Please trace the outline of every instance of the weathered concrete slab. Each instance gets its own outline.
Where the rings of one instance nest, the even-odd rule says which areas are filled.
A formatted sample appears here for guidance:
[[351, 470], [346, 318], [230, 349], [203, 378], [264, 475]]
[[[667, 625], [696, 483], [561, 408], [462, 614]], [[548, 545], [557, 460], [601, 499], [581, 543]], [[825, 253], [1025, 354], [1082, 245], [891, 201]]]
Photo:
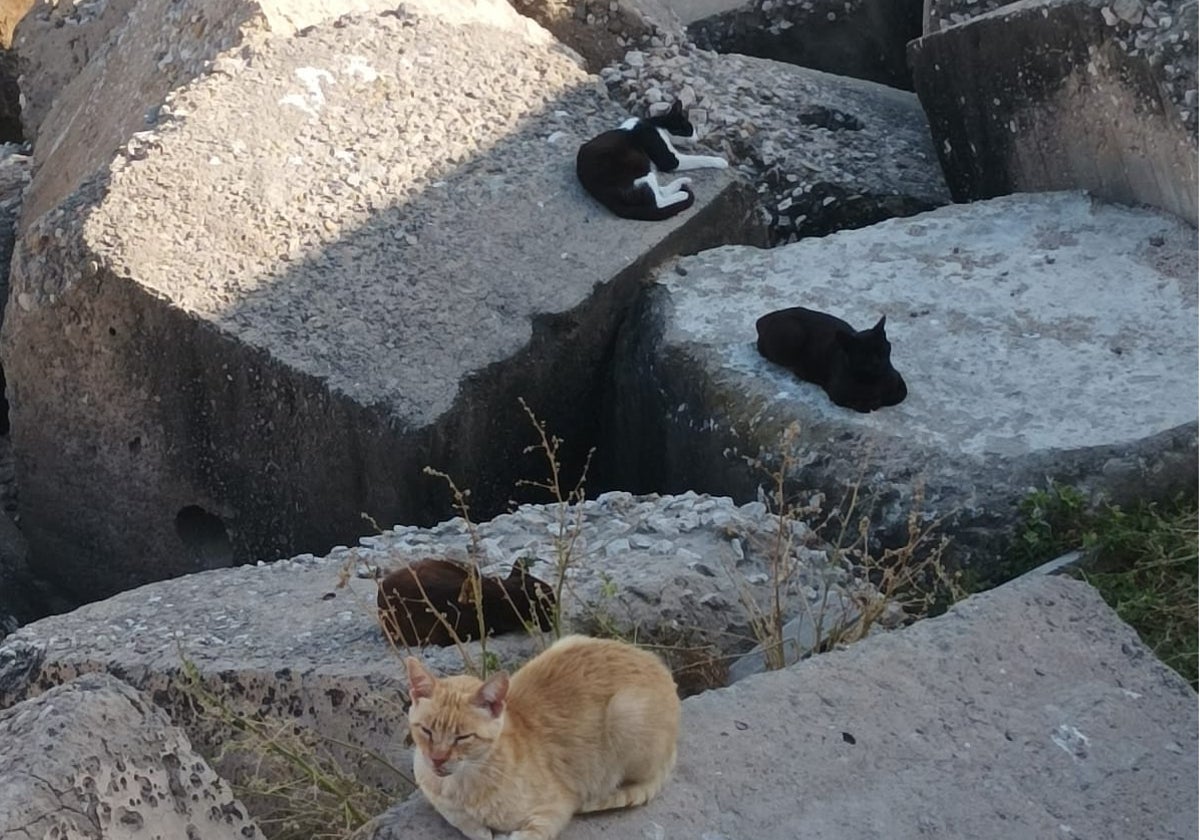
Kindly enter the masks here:
[[[574, 820], [562, 840], [614, 837], [682, 837], [831, 840], [945, 838], [1086, 837], [1101, 840], [1186, 840], [1196, 835], [1197, 698], [1185, 681], [1158, 661], [1085, 583], [1044, 576], [972, 597], [945, 615], [794, 666], [684, 701], [678, 768], [662, 794], [643, 808]], [[454, 838], [457, 833], [416, 796], [380, 818], [374, 840]]]
[[923, 37], [909, 45], [914, 78], [949, 185], [957, 200], [982, 199], [1013, 192], [1085, 188], [1111, 201], [1151, 204], [1197, 224], [1197, 88], [1196, 3], [1175, 4], [1162, 12], [1137, 0], [1106, 5], [1098, 0], [1022, 0]]
[[835, 74], [868, 80], [911, 91], [912, 87], [905, 53], [907, 41], [922, 34], [923, 0], [748, 0], [731, 9], [722, 9], [708, 17], [688, 21], [687, 34], [701, 47], [724, 53], [739, 53], [791, 63]]
[[[473, 540], [465, 521], [456, 518], [429, 530], [402, 525], [319, 559], [308, 555], [276, 563], [199, 573], [148, 585], [21, 628], [0, 645], [0, 709], [27, 699], [88, 672], [110, 672], [152, 696], [208, 755], [229, 737], [214, 720], [198, 717], [181, 686], [184, 661], [189, 661], [209, 689], [218, 692], [232, 708], [296, 721], [338, 742], [366, 746], [404, 766], [403, 666], [377, 625], [374, 572], [430, 555], [465, 560]], [[719, 682], [725, 660], [755, 644], [744, 596], [767, 610], [774, 591], [768, 570], [781, 529], [759, 502], [736, 506], [728, 499], [697, 496], [635, 498], [626, 493], [611, 493], [577, 507], [526, 506], [475, 528], [481, 565], [506, 572], [519, 557], [532, 560], [531, 573], [554, 584], [560, 551], [568, 547], [572, 561], [563, 589], [563, 616], [569, 630], [620, 634], [662, 647], [682, 687], [693, 692]], [[871, 597], [874, 591], [843, 567], [833, 565], [807, 525], [796, 521], [784, 525], [791, 550], [781, 554], [789, 579], [781, 590], [785, 619], [805, 612], [823, 597]], [[540, 650], [540, 640], [519, 633], [490, 640], [488, 649], [511, 668]], [[424, 648], [423, 659], [444, 674], [463, 671], [463, 655], [457, 648]], [[217, 768], [235, 780], [241, 767], [233, 754]], [[828, 611], [822, 629], [825, 635], [838, 628], [837, 616]], [[482, 661], [479, 644], [465, 645], [473, 662]]]
[[477, 516], [506, 508], [516, 478], [529, 475], [519, 454], [534, 438], [518, 396], [566, 441], [564, 465], [580, 462], [598, 423], [601, 375], [620, 319], [649, 267], [671, 255], [722, 242], [761, 240], [761, 229], [742, 187], [728, 173], [698, 173], [696, 209], [655, 226], [618, 220], [585, 195], [572, 173], [577, 145], [627, 116], [559, 45], [512, 28], [452, 20], [407, 6], [397, 13], [344, 18], [293, 38], [266, 39], [217, 58], [212, 73], [176, 92], [159, 111], [159, 127], [131, 139], [111, 165], [29, 226], [14, 256], [13, 299], [3, 336], [25, 529], [40, 569], [81, 598], [96, 598], [151, 579], [257, 559], [323, 550], [367, 531], [364, 513], [381, 522], [432, 522], [450, 510], [445, 485], [421, 473], [426, 464], [447, 470], [469, 489]]
[[711, 144], [718, 142], [754, 183], [775, 243], [864, 225], [941, 206], [950, 200], [930, 139], [926, 120], [915, 95], [878, 84], [842, 77], [779, 62], [737, 55], [719, 55], [685, 46], [671, 46], [627, 53], [623, 62], [601, 72], [614, 96], [636, 108], [655, 109], [676, 98], [692, 109], [694, 118], [705, 121]]
[[[783, 428], [798, 421], [793, 487], [824, 492], [830, 506], [842, 501], [849, 485], [860, 484], [859, 502], [881, 534], [902, 543], [910, 509], [920, 501], [960, 559], [985, 564], [1003, 552], [1021, 497], [1053, 478], [1117, 500], [1160, 497], [1196, 484], [1197, 305], [1195, 232], [1164, 212], [1103, 204], [1078, 193], [1015, 196], [939, 210], [767, 251], [743, 248], [713, 249], [663, 271], [625, 332], [617, 354], [613, 440], [626, 441], [623, 486], [686, 487], [752, 499], [765, 477], [738, 457], [766, 455], [768, 466], [779, 461]], [[767, 311], [799, 305], [827, 311], [865, 329], [886, 314], [893, 363], [908, 384], [905, 402], [867, 415], [834, 406], [821, 389], [762, 359], [755, 350], [755, 320]]]
[[228, 787], [193, 749], [187, 739], [147, 697], [108, 675], [87, 675], [50, 690], [46, 694], [0, 712], [0, 836], [13, 840], [41, 838], [178, 838], [203, 838], [207, 840], [257, 840], [264, 836]]
[[[28, 221], [57, 204], [109, 161], [133, 134], [155, 127], [159, 109], [168, 93], [209, 72], [217, 55], [272, 35], [282, 38], [349, 13], [386, 12], [398, 6], [390, 0], [113, 0], [102, 3], [41, 0], [21, 22], [16, 44], [21, 66], [22, 119], [27, 140], [36, 142], [34, 150], [37, 173], [23, 217]], [[475, 22], [512, 30], [528, 38], [549, 41], [549, 34], [516, 13], [504, 0], [406, 0], [406, 8], [434, 13], [452, 23]]]

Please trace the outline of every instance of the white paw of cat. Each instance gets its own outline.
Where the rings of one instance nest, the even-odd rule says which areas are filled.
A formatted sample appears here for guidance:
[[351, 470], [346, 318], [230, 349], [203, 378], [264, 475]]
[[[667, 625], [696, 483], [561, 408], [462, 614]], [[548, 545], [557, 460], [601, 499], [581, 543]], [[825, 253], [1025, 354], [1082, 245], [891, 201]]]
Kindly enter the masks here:
[[713, 162], [713, 168], [720, 169], [726, 169], [729, 167], [729, 163], [724, 158], [714, 157]]

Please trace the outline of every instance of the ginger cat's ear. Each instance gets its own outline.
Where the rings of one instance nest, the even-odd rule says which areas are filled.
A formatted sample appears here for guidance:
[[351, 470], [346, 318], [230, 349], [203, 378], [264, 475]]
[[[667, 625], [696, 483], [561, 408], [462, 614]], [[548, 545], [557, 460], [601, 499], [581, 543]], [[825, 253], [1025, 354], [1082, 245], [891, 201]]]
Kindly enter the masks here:
[[502, 671], [494, 674], [477, 690], [471, 701], [473, 705], [486, 711], [494, 717], [498, 717], [503, 710], [509, 685], [509, 676], [506, 672]]
[[427, 699], [432, 697], [436, 683], [436, 679], [417, 658], [410, 656], [405, 659], [406, 667], [410, 685], [410, 692], [411, 698], [414, 702], [418, 699]]

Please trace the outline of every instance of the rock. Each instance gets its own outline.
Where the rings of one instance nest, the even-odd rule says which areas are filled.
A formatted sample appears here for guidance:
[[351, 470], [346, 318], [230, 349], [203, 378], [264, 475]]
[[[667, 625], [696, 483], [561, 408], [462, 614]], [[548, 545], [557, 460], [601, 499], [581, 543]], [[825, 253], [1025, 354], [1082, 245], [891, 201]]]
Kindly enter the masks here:
[[1130, 10], [1141, 3], [1113, 5], [1107, 17], [1101, 4], [1090, 0], [1048, 0], [1010, 5], [923, 37], [909, 46], [914, 78], [951, 191], [959, 202], [1016, 192], [1085, 188], [1110, 201], [1158, 206], [1197, 224], [1197, 111], [1187, 104], [1189, 91], [1197, 90], [1196, 4], [1187, 4], [1162, 28], [1152, 16], [1147, 24]]
[[513, 7], [547, 29], [560, 41], [581, 54], [591, 72], [597, 72], [625, 54], [631, 44], [678, 43], [686, 39], [683, 28], [671, 9], [668, 0], [558, 0], [512, 0]]
[[[793, 665], [802, 659], [815, 653], [843, 628], [853, 628], [861, 615], [861, 611], [855, 601], [845, 597], [839, 592], [819, 593], [817, 600], [811, 602], [794, 617], [784, 624], [779, 635], [783, 666]], [[731, 664], [729, 670], [729, 685], [768, 670], [768, 659], [764, 652], [764, 645], [760, 643]]]
[[[109, 162], [130, 137], [154, 128], [161, 118], [160, 109], [168, 93], [211, 71], [221, 52], [252, 49], [252, 44], [270, 35], [285, 37], [351, 12], [388, 11], [397, 6], [388, 0], [122, 0], [94, 3], [41, 1], [22, 21], [15, 40], [22, 70], [23, 121], [26, 139], [35, 143], [35, 175], [24, 218], [31, 219], [54, 207]], [[454, 23], [480, 20], [529, 36], [534, 31], [544, 40], [549, 37], [514, 12], [503, 0], [408, 0], [407, 8], [433, 10]]]
[[[8, 276], [16, 235], [17, 219], [24, 191], [30, 180], [31, 160], [29, 156], [21, 153], [21, 147], [14, 144], [0, 145], [0, 318], [3, 315], [8, 297]], [[7, 434], [7, 402], [0, 409], [0, 434]]]
[[86, 675], [53, 689], [43, 695], [0, 712], [0, 835], [15, 838], [51, 837], [192, 838], [242, 840], [264, 837], [225, 782], [194, 752], [188, 740], [148, 698], [108, 675]]
[[[431, 523], [451, 509], [445, 483], [421, 474], [426, 465], [445, 470], [472, 489], [471, 509], [484, 518], [506, 508], [527, 465], [518, 455], [535, 438], [518, 396], [564, 440], [563, 467], [581, 464], [598, 421], [601, 384], [615, 331], [649, 267], [670, 256], [722, 242], [763, 240], [746, 190], [727, 173], [699, 173], [696, 208], [658, 225], [635, 224], [615, 218], [582, 192], [571, 169], [578, 144], [628, 117], [550, 36], [527, 37], [528, 20], [512, 27], [462, 21], [406, 6], [401, 12], [340, 18], [295, 36], [253, 39], [215, 58], [213, 72], [174, 92], [158, 110], [158, 126], [130, 137], [118, 157], [45, 214], [23, 209], [28, 226], [14, 256], [14, 301], [2, 334], [25, 531], [41, 574], [59, 580], [76, 599], [102, 597], [141, 582], [208, 568], [325, 550], [363, 534], [368, 521]], [[138, 78], [108, 75], [105, 97]], [[92, 135], [72, 134], [63, 147], [79, 148]]]
[[20, 531], [7, 514], [0, 511], [0, 640], [18, 626], [38, 616], [37, 605], [33, 604], [29, 588], [28, 546]]
[[[1190, 840], [1198, 830], [1193, 787], [1197, 771], [1197, 694], [1153, 655], [1085, 583], [1043, 576], [974, 596], [941, 617], [865, 640], [851, 648], [684, 700], [678, 768], [660, 796], [644, 807], [572, 820], [561, 840], [658, 837], [844, 840], [943, 838], [970, 836], [979, 840], [1009, 840], [1016, 837], [1075, 837]], [[383, 814], [373, 826], [372, 840], [454, 836], [454, 832], [418, 795]]]
[[[474, 538], [485, 573], [506, 573], [519, 558], [529, 562], [529, 572], [557, 587], [559, 558], [571, 558], [561, 591], [566, 629], [623, 636], [659, 646], [688, 694], [723, 681], [723, 662], [754, 644], [746, 598], [769, 612], [775, 591], [768, 572], [780, 534], [791, 542], [783, 557], [788, 579], [780, 588], [783, 621], [806, 609], [805, 590], [819, 588], [841, 598], [878, 596], [852, 569], [828, 559], [826, 548], [802, 521], [780, 523], [757, 503], [743, 506], [690, 493], [670, 498], [611, 492], [575, 507], [531, 505], [471, 527], [459, 518], [426, 530], [402, 525], [320, 558], [304, 556], [274, 563], [203, 572], [148, 585], [20, 628], [0, 645], [0, 709], [24, 700], [85, 673], [105, 670], [153, 696], [205, 754], [215, 753], [230, 735], [226, 729], [195, 713], [182, 672], [187, 661], [210, 691], [219, 692], [235, 710], [294, 721], [339, 743], [368, 747], [400, 766], [408, 764], [401, 737], [406, 727], [400, 698], [406, 689], [397, 657], [377, 624], [375, 574], [429, 555], [465, 560]], [[490, 639], [487, 648], [502, 666], [514, 667], [540, 649], [541, 640], [520, 632]], [[483, 661], [478, 642], [462, 647], [426, 647], [420, 655], [441, 674], [464, 671], [463, 650], [475, 664]], [[232, 754], [216, 766], [225, 777], [237, 783], [245, 766]], [[627, 546], [618, 556], [605, 548], [623, 539]]]
[[1005, 5], [1009, 5], [1017, 0], [923, 0], [922, 27], [922, 34], [928, 35], [950, 25], [960, 23], [991, 11]]
[[685, 25], [689, 25], [696, 21], [706, 19], [722, 13], [734, 11], [745, 4], [745, 0], [663, 0], [663, 2], [678, 19]]
[[[768, 476], [742, 458], [764, 458], [766, 470], [777, 470], [785, 428], [798, 422], [790, 486], [805, 497], [818, 489], [835, 506], [857, 485], [859, 508], [887, 545], [905, 543], [912, 509], [950, 540], [951, 555], [987, 574], [1009, 543], [1019, 500], [1051, 479], [1124, 503], [1134, 498], [1162, 498], [1196, 484], [1197, 260], [1194, 231], [1166, 213], [1103, 204], [1078, 193], [1021, 195], [962, 205], [766, 251], [743, 248], [716, 248], [678, 261], [685, 277], [665, 269], [621, 335], [616, 356], [611, 441], [622, 441], [623, 465], [612, 480], [635, 490], [648, 487], [730, 493], [735, 499], [754, 499]], [[757, 317], [796, 304], [827, 311], [865, 329], [885, 314], [893, 364], [907, 381], [908, 397], [902, 404], [866, 415], [832, 405], [824, 391], [763, 360], [755, 350]]]
[[780, 2], [776, 0], [751, 0], [738, 8], [690, 22], [686, 31], [698, 46], [724, 53], [738, 53], [790, 63], [835, 74], [873, 81], [907, 90], [913, 89], [904, 51], [907, 41], [921, 35], [923, 0], [807, 0], [803, 2]]
[[908, 215], [948, 203], [949, 196], [929, 140], [927, 124], [914, 95], [869, 82], [839, 77], [774, 61], [688, 49], [664, 48], [646, 51], [642, 65], [622, 63], [605, 80], [616, 98], [650, 107], [649, 90], [661, 90], [663, 99], [670, 101], [689, 89], [697, 104], [689, 113], [705, 117], [696, 121], [708, 144], [721, 149], [754, 181], [775, 243], [867, 225], [887, 218]]

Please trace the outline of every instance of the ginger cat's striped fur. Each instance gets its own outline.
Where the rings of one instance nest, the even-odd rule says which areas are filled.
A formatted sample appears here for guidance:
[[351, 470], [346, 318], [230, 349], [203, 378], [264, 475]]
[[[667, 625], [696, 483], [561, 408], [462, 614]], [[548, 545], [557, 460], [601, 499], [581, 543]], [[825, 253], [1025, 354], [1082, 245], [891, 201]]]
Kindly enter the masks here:
[[675, 763], [680, 707], [672, 675], [656, 655], [617, 641], [568, 635], [526, 664], [511, 677], [501, 671], [484, 682], [466, 675], [437, 679], [413, 656], [406, 659], [412, 699], [409, 718], [414, 744], [414, 776], [432, 806], [471, 840], [554, 840], [575, 814], [644, 804], [661, 790]]

